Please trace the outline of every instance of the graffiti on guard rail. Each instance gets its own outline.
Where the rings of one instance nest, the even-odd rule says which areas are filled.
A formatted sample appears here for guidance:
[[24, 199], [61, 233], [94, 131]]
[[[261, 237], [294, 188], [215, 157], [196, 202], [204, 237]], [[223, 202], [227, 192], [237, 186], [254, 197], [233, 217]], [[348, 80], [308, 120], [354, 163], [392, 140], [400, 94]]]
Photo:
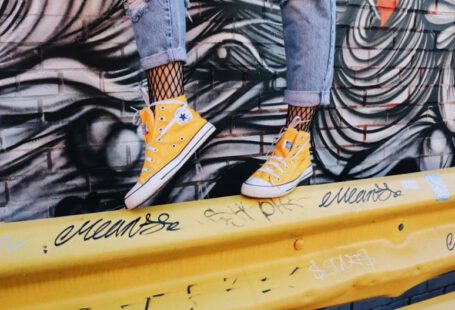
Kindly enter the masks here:
[[337, 205], [343, 204], [347, 204], [351, 205], [356, 204], [372, 202], [383, 202], [400, 197], [403, 193], [399, 190], [394, 190], [390, 188], [388, 184], [385, 181], [383, 184], [379, 184], [375, 183], [373, 188], [365, 189], [360, 189], [356, 187], [341, 187], [334, 195], [334, 192], [330, 191], [324, 194], [320, 203], [318, 207], [322, 207], [326, 208], [330, 206], [335, 203]]
[[[303, 204], [299, 203], [299, 201], [306, 198], [296, 199], [288, 197], [281, 198], [262, 200], [257, 202], [257, 205], [250, 206], [249, 208], [245, 207], [242, 202], [237, 202], [231, 205], [220, 207], [211, 207], [204, 210], [203, 215], [204, 219], [216, 224], [220, 224], [224, 226], [238, 227], [244, 227], [258, 220], [267, 219], [265, 220], [270, 221], [275, 217], [281, 215], [290, 214], [296, 210], [303, 208]], [[203, 224], [203, 221], [198, 223]]]
[[311, 261], [309, 268], [313, 275], [316, 279], [323, 280], [329, 276], [338, 274], [349, 270], [357, 266], [357, 267], [373, 269], [375, 265], [375, 260], [371, 258], [365, 249], [361, 249], [354, 253], [344, 254], [328, 258], [319, 263], [314, 260]]
[[455, 248], [455, 242], [454, 237], [452, 233], [449, 233], [446, 238], [446, 244], [447, 248], [449, 251], [453, 251]]
[[[219, 276], [215, 276], [202, 282], [194, 281], [189, 282], [182, 280], [179, 284], [173, 283], [168, 288], [169, 283], [165, 283], [155, 290], [149, 291], [147, 295], [128, 301], [124, 300], [124, 304], [108, 305], [112, 308], [129, 309], [168, 309], [170, 302], [179, 304], [181, 309], [199, 309], [206, 300], [204, 296], [208, 291], [217, 296], [224, 294], [233, 298], [237, 298], [241, 291], [248, 292], [248, 296], [256, 299], [257, 294], [265, 295], [282, 294], [286, 291], [293, 294], [301, 290], [306, 290], [309, 281], [315, 281], [311, 279], [322, 280], [330, 276], [353, 270], [355, 268], [365, 268], [372, 269], [376, 266], [374, 259], [370, 257], [366, 250], [362, 248], [316, 262], [315, 260], [311, 260], [309, 269], [305, 270], [295, 261], [290, 264], [286, 264], [274, 270], [265, 269], [260, 272], [232, 272]], [[85, 307], [79, 307], [78, 310], [94, 310], [98, 308], [85, 305]]]
[[171, 221], [169, 213], [160, 213], [155, 220], [149, 212], [144, 216], [140, 216], [130, 221], [122, 219], [116, 221], [106, 220], [102, 218], [95, 220], [87, 220], [81, 226], [74, 225], [70, 225], [63, 229], [56, 237], [54, 241], [54, 246], [61, 246], [73, 239], [79, 237], [84, 241], [124, 237], [133, 238], [138, 235], [148, 235], [156, 233], [164, 229], [167, 231], [176, 231], [181, 229], [179, 221]]

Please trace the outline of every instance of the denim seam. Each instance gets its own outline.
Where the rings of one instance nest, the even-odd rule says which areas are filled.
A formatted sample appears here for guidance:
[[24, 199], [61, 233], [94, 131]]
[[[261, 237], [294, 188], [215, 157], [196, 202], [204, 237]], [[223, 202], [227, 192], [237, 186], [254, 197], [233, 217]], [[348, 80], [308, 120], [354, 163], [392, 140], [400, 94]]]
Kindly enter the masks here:
[[168, 52], [172, 47], [173, 29], [172, 18], [171, 5], [170, 0], [164, 0], [166, 1], [165, 12], [166, 17], [165, 19], [167, 26], [165, 35], [166, 39], [166, 42], [168, 46]]
[[[169, 5], [170, 10], [170, 14], [171, 36], [170, 45], [171, 43], [170, 49], [172, 46], [172, 45], [176, 38], [175, 39], [174, 23], [175, 15], [174, 5], [170, 3], [170, 7]], [[179, 23], [177, 18], [177, 27], [179, 27]], [[178, 38], [177, 37], [177, 42], [179, 42]], [[169, 2], [174, 0], [168, 0]], [[173, 57], [175, 56], [174, 54]], [[178, 31], [177, 32], [178, 34]]]
[[329, 70], [332, 65], [333, 60], [334, 46], [333, 47], [334, 41], [334, 29], [333, 31], [334, 23], [334, 16], [332, 15], [336, 14], [336, 10], [334, 7], [334, 1], [336, 0], [330, 0], [330, 12], [331, 10], [330, 19], [330, 34], [329, 49], [329, 53], [327, 62], [326, 75], [324, 81], [323, 80], [324, 89], [330, 89], [332, 85], [328, 85], [328, 81], [331, 76], [329, 73], [334, 70]]

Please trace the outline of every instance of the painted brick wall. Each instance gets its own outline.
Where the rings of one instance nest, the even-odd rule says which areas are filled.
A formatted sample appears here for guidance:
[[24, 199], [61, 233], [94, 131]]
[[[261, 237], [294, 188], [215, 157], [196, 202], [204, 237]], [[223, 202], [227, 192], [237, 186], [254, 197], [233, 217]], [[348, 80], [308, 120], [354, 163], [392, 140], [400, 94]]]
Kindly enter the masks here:
[[[0, 10], [0, 220], [19, 220], [119, 208], [124, 194], [134, 183], [141, 167], [142, 157], [142, 137], [130, 123], [133, 113], [132, 107], [140, 107], [139, 87], [146, 82], [140, 69], [132, 29], [119, 1], [69, 1], [57, 3], [40, 0], [3, 1]], [[348, 0], [337, 2], [336, 72], [333, 87], [331, 106], [319, 110], [313, 125], [313, 154], [316, 173], [310, 183], [317, 183], [378, 176], [453, 166], [455, 121], [453, 53], [455, 7], [453, 1], [381, 0], [376, 1]], [[193, 106], [218, 127], [217, 134], [149, 204], [161, 203], [237, 194], [242, 181], [257, 168], [276, 134], [284, 123], [286, 108], [282, 101], [285, 79], [285, 56], [281, 33], [279, 8], [264, 1], [240, 0], [236, 1], [207, 0], [192, 2], [189, 12], [193, 21], [188, 21], [188, 62], [185, 75], [187, 93]]]
[[[142, 105], [138, 89], [145, 81], [139, 63], [131, 27], [119, 0], [89, 1], [1, 0], [0, 5], [0, 221], [12, 221], [121, 208], [123, 195], [134, 183], [141, 167], [142, 155], [142, 138], [130, 123], [134, 108]], [[336, 70], [330, 107], [319, 110], [312, 129], [314, 162], [317, 171], [310, 183], [317, 183], [378, 176], [454, 166], [455, 118], [454, 57], [455, 35], [455, 2], [451, 0], [339, 0], [337, 4]], [[187, 94], [193, 106], [218, 126], [217, 134], [149, 204], [161, 203], [237, 194], [242, 181], [257, 168], [276, 134], [284, 123], [286, 108], [282, 101], [285, 79], [285, 56], [281, 33], [279, 8], [261, 0], [194, 0], [189, 11], [193, 21], [188, 23], [188, 62], [185, 74]], [[396, 299], [376, 299], [343, 306], [342, 309], [389, 309], [445, 292], [453, 291], [455, 283], [453, 273], [425, 283]]]

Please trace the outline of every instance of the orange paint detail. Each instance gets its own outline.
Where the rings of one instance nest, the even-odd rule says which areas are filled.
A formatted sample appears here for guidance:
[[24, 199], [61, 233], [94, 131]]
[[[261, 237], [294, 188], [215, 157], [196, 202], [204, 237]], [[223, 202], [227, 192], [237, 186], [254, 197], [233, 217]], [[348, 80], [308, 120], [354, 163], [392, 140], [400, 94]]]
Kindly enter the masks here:
[[398, 0], [377, 0], [377, 4], [379, 13], [381, 18], [381, 27], [385, 27], [384, 26], [390, 18], [393, 13], [398, 5]]

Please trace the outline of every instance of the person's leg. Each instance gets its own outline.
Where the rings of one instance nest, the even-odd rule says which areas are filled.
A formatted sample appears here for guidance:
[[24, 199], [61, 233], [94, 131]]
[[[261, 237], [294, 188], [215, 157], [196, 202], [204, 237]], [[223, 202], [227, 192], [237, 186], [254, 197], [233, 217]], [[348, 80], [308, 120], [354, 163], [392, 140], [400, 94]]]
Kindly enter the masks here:
[[142, 66], [146, 72], [149, 88], [144, 97], [147, 105], [137, 113], [134, 118], [136, 125], [144, 125], [145, 158], [142, 170], [137, 182], [134, 186], [125, 196], [125, 206], [130, 209], [137, 207], [145, 202], [167, 183], [191, 156], [204, 142], [214, 130], [214, 127], [188, 106], [184, 93], [183, 80], [183, 64], [186, 59], [185, 39], [186, 33], [185, 0], [126, 0], [127, 12], [132, 22]]
[[183, 74], [183, 62], [177, 61], [178, 62], [173, 62], [154, 68], [147, 70], [146, 73], [149, 87], [150, 97], [152, 102], [178, 97], [184, 95]]
[[283, 29], [287, 63], [287, 87], [284, 100], [288, 105], [288, 114], [286, 126], [286, 130], [279, 138], [272, 153], [260, 169], [244, 182], [241, 189], [242, 194], [252, 197], [261, 198], [270, 198], [282, 196], [290, 192], [302, 181], [310, 177], [313, 173], [310, 155], [310, 125], [316, 110], [317, 106], [329, 104], [330, 98], [330, 91], [333, 74], [333, 62], [335, 31], [335, 0], [273, 0], [280, 3], [282, 11]]
[[185, 41], [186, 33], [185, 0], [154, 1], [152, 0], [124, 0], [124, 4], [132, 23], [136, 41], [141, 60], [141, 64], [146, 73], [148, 81], [150, 97], [151, 101], [156, 101], [174, 98], [183, 95], [183, 64], [186, 60], [186, 54]]
[[287, 124], [290, 124], [295, 117], [299, 116], [302, 121], [296, 128], [309, 132], [312, 120], [317, 106], [329, 104], [333, 73], [335, 31], [336, 23], [336, 0], [286, 0], [281, 3], [284, 36], [287, 64], [287, 87], [284, 100], [289, 105], [288, 110]]
[[287, 115], [286, 122], [286, 126], [289, 126], [293, 120], [294, 120], [298, 117], [301, 121], [294, 127], [298, 130], [303, 131], [310, 133], [312, 121], [317, 110], [317, 107], [305, 107], [290, 105], [288, 105]]

